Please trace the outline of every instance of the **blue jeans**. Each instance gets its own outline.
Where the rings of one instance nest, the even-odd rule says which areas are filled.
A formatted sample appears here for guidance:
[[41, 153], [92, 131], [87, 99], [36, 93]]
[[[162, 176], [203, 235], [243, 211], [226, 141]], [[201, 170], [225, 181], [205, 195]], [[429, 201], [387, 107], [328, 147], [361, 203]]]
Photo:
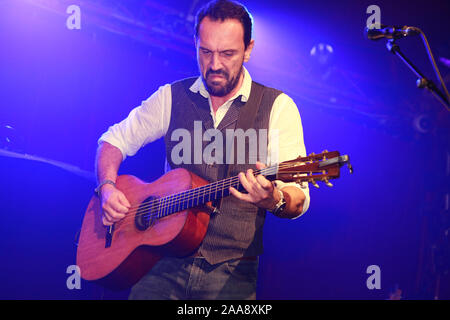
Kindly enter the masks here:
[[236, 259], [213, 265], [209, 264], [204, 257], [175, 258], [171, 257], [165, 257], [156, 264], [149, 273], [144, 276], [139, 282], [134, 285], [130, 292], [129, 299], [134, 300], [152, 299], [153, 300], [186, 300], [190, 299], [199, 300], [211, 300], [215, 299], [222, 300], [254, 300], [256, 297], [256, 288], [258, 268], [258, 259], [254, 260], [242, 260]]

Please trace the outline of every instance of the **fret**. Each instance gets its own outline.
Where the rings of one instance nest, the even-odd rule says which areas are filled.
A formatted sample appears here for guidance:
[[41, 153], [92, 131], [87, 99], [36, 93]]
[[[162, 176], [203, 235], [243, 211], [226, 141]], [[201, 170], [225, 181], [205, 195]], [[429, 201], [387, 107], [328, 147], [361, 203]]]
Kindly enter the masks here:
[[188, 207], [190, 208], [194, 206], [193, 204], [193, 200], [192, 195], [189, 195], [188, 203]]
[[185, 193], [182, 193], [180, 197], [178, 198], [180, 198], [179, 203], [180, 203], [179, 210], [180, 211], [182, 211], [186, 209], [186, 197]]
[[171, 204], [172, 200], [172, 196], [168, 196], [167, 198], [166, 211], [166, 216], [170, 214]]
[[175, 200], [177, 195], [176, 194], [171, 196], [170, 195], [168, 210], [167, 214], [169, 215], [175, 212], [176, 212], [175, 209], [174, 204], [175, 206]]
[[211, 200], [211, 195], [210, 191], [211, 189], [211, 185], [207, 185], [205, 188], [205, 192], [206, 198], [205, 203], [208, 202], [212, 201]]
[[216, 182], [214, 183], [213, 192], [213, 198], [214, 200], [218, 199], [218, 183]]
[[198, 196], [195, 196], [193, 200], [193, 206], [196, 206], [200, 204], [199, 201], [199, 200]]
[[169, 199], [168, 198], [170, 197], [166, 196], [165, 199], [164, 203], [163, 216], [167, 216], [168, 214], [167, 215], [168, 205]]
[[177, 212], [182, 210], [179, 210], [179, 207], [181, 202], [180, 201], [180, 197], [177, 198], [175, 209], [176, 211]]
[[159, 218], [163, 217], [163, 214], [162, 209], [163, 211], [164, 198], [161, 198], [159, 202], [158, 209], [158, 214], [157, 214]]
[[182, 211], [186, 209], [185, 197], [183, 195], [179, 201], [179, 205], [177, 213], [179, 211]]

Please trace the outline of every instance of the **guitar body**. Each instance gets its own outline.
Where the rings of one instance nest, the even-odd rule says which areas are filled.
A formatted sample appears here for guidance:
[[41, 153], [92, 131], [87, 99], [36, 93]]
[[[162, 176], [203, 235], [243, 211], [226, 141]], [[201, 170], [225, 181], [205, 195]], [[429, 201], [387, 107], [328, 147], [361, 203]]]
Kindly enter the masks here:
[[[80, 235], [77, 253], [77, 262], [83, 279], [97, 282], [106, 287], [113, 289], [124, 289], [133, 285], [143, 276], [164, 256], [173, 256], [182, 257], [193, 253], [200, 245], [206, 233], [209, 221], [209, 214], [197, 208], [192, 208], [172, 214], [156, 220], [147, 229], [142, 230], [137, 227], [135, 221], [137, 210], [130, 209], [125, 218], [115, 224], [111, 233], [102, 223], [102, 215], [100, 201], [97, 196], [93, 196], [85, 214]], [[184, 169], [174, 169], [151, 183], [146, 183], [133, 176], [123, 175], [117, 178], [116, 187], [124, 193], [132, 207], [137, 207], [150, 197], [159, 198], [201, 186], [206, 185], [207, 181]]]
[[[239, 176], [230, 177], [211, 183], [184, 169], [179, 168], [169, 172], [152, 183], [146, 183], [133, 176], [123, 175], [117, 178], [116, 187], [123, 192], [132, 206], [126, 216], [111, 227], [105, 227], [102, 222], [102, 212], [99, 198], [95, 196], [91, 199], [84, 217], [77, 252], [77, 262], [83, 279], [97, 282], [106, 287], [113, 289], [124, 289], [133, 285], [142, 277], [164, 256], [172, 256], [181, 257], [193, 254], [205, 237], [210, 219], [211, 202], [230, 195], [229, 190], [230, 186], [242, 191], [243, 187], [239, 182]], [[321, 181], [330, 186], [328, 179], [339, 178], [339, 167], [346, 163], [352, 173], [348, 155], [340, 156], [338, 151], [325, 151], [320, 154], [301, 157], [253, 172], [260, 174], [271, 180], [279, 179], [286, 182], [311, 183], [317, 187], [316, 181]]]

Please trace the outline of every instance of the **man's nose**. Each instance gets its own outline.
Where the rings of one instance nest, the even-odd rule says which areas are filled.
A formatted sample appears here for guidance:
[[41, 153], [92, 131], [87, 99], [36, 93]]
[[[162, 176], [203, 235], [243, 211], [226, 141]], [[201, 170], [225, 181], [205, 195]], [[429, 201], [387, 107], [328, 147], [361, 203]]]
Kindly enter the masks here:
[[211, 69], [215, 71], [221, 69], [221, 62], [220, 60], [219, 53], [215, 52], [211, 55], [210, 68]]

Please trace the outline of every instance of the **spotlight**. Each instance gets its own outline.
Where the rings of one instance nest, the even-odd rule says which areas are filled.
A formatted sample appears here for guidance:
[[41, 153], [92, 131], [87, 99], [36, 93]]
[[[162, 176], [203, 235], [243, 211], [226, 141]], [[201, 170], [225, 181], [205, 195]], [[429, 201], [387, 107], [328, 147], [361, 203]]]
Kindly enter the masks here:
[[329, 64], [334, 52], [333, 47], [328, 44], [320, 43], [318, 44], [313, 46], [313, 47], [310, 52], [310, 56], [320, 65], [324, 65]]

